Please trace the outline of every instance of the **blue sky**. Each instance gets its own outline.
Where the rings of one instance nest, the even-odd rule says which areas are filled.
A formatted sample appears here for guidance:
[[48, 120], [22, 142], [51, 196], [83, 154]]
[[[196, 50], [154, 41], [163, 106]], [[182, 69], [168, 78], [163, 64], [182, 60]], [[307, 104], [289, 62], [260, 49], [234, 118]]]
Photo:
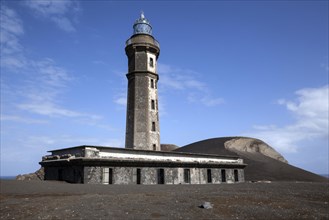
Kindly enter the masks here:
[[100, 145], [118, 147], [124, 147], [127, 80], [127, 60], [124, 50], [125, 42], [132, 34], [132, 26], [142, 10], [153, 26], [153, 34], [160, 43], [161, 50], [158, 62], [161, 143], [169, 143], [181, 146], [204, 139], [227, 136], [248, 136], [262, 139], [283, 155], [291, 164], [316, 173], [328, 173], [328, 1], [101, 1], [74, 1], [44, 0], [40, 1], [1, 1], [1, 175], [14, 175], [36, 171], [42, 156], [49, 150], [80, 145]]

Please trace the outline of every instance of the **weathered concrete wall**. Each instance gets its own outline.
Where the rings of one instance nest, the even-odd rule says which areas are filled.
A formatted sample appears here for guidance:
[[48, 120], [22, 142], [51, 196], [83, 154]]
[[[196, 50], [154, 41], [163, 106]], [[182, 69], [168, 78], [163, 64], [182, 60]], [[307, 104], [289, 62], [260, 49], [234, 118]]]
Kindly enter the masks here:
[[212, 175], [212, 183], [213, 183], [217, 184], [215, 183], [219, 183], [221, 182], [220, 175], [220, 169], [211, 169]]
[[234, 183], [235, 182], [234, 179], [234, 170], [232, 169], [226, 169], [226, 182], [229, 183]]
[[115, 167], [113, 170], [113, 184], [136, 184], [133, 181], [133, 169], [135, 168], [127, 167]]
[[157, 169], [155, 168], [142, 168], [141, 171], [141, 184], [157, 184]]
[[45, 167], [45, 180], [57, 180], [64, 181], [72, 183], [82, 183], [83, 181], [83, 168], [79, 166], [74, 166], [70, 167]]
[[192, 168], [191, 170], [190, 168], [190, 180], [191, 184], [200, 184], [200, 169], [196, 168]]
[[198, 169], [200, 170], [200, 184], [207, 184], [207, 169], [203, 168]]
[[242, 169], [238, 169], [238, 172], [239, 182], [245, 182], [244, 174], [244, 170]]
[[85, 167], [84, 170], [84, 183], [93, 184], [101, 184], [102, 182], [102, 169], [101, 167], [97, 167], [94, 166], [90, 167]]
[[165, 172], [165, 184], [175, 184], [175, 182], [178, 182], [178, 168], [168, 168], [164, 170]]
[[[158, 184], [158, 169], [164, 169], [164, 184], [216, 184], [222, 183], [222, 176], [221, 172], [223, 169], [215, 168], [200, 168], [164, 167], [160, 168], [156, 167], [109, 167], [91, 166], [83, 168], [79, 166], [73, 166], [71, 167], [45, 167], [45, 180], [60, 180], [75, 183], [100, 184], [104, 183], [103, 176], [103, 172], [111, 170], [109, 180], [110, 184], [137, 184], [137, 169], [140, 169], [140, 184], [150, 185], [154, 184]], [[244, 182], [244, 169], [225, 169], [226, 183]], [[190, 182], [186, 183], [184, 177], [184, 169], [189, 169], [190, 176], [189, 177]], [[211, 169], [211, 182], [208, 183], [208, 169]], [[238, 181], [235, 181], [235, 176], [237, 173]]]
[[174, 184], [183, 184], [184, 182], [184, 169], [182, 168], [176, 168], [177, 170], [177, 178], [175, 178], [175, 180]]
[[58, 180], [58, 167], [46, 167], [44, 168], [45, 170], [45, 180]]

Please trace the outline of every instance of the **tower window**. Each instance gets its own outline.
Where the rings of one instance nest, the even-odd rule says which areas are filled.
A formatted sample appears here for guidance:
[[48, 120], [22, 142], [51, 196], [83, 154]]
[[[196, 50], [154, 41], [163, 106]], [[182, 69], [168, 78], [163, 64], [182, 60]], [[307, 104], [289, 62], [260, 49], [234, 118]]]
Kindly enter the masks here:
[[186, 183], [190, 183], [190, 169], [184, 169], [184, 182]]
[[155, 110], [155, 100], [151, 100], [151, 109], [154, 110]]
[[156, 127], [155, 122], [152, 122], [152, 131], [156, 131]]
[[151, 86], [150, 84], [151, 88], [154, 88], [154, 80], [152, 78], [150, 81]]
[[153, 58], [150, 58], [149, 63], [150, 67], [154, 67], [154, 62]]
[[153, 144], [153, 149], [155, 152], [156, 148], [156, 144]]
[[155, 89], [157, 89], [157, 79], [155, 82]]

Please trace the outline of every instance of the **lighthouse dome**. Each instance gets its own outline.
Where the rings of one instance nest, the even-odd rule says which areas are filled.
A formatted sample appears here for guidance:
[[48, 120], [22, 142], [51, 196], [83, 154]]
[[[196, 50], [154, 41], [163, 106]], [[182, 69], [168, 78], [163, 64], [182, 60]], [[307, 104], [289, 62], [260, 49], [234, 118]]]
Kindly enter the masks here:
[[133, 34], [145, 34], [152, 35], [152, 27], [150, 23], [145, 17], [143, 12], [141, 12], [140, 18], [138, 18], [135, 22], [133, 26], [134, 31]]

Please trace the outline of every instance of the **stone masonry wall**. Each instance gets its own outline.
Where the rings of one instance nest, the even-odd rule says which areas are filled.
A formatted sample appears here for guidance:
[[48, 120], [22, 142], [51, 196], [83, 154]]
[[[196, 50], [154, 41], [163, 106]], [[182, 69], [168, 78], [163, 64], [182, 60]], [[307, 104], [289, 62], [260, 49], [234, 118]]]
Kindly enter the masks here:
[[[223, 169], [215, 168], [209, 169], [211, 172], [211, 182], [208, 182], [208, 170], [207, 168], [162, 168], [164, 171], [164, 184], [218, 184], [222, 183], [221, 170]], [[112, 184], [137, 184], [137, 169], [140, 169], [140, 184], [151, 185], [158, 184], [158, 168], [150, 167], [142, 167], [138, 168], [134, 167], [106, 167], [106, 169], [112, 169]], [[102, 183], [103, 171], [103, 167], [86, 167], [84, 175], [85, 175], [85, 183]], [[225, 169], [226, 183], [235, 183], [234, 169]], [[243, 169], [236, 169], [238, 173], [238, 182], [244, 182], [244, 173]], [[190, 169], [190, 182], [186, 183], [184, 177], [184, 169]]]

